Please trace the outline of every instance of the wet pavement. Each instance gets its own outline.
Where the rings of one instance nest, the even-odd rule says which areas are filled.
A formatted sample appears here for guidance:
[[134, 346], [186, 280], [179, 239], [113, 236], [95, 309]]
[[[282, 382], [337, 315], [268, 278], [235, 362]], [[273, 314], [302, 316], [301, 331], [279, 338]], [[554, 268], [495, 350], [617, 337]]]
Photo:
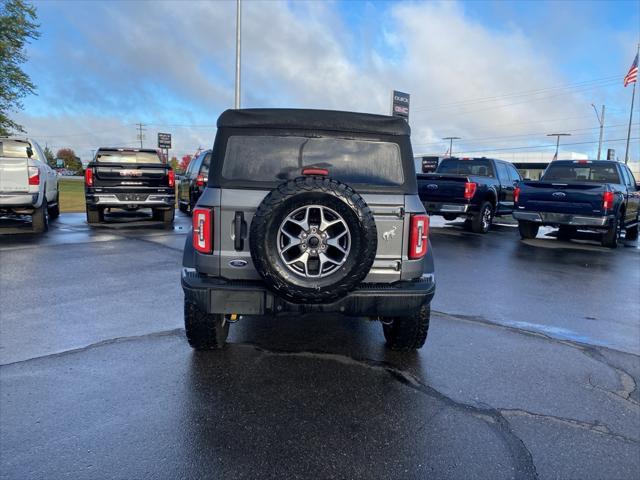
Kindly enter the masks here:
[[571, 242], [558, 241], [546, 229], [537, 239], [521, 242], [513, 226], [499, 225], [488, 235], [475, 235], [435, 217], [432, 233], [438, 284], [427, 346], [413, 355], [386, 351], [380, 324], [328, 315], [278, 318], [246, 318], [232, 326], [228, 349], [199, 355], [190, 350], [184, 339], [179, 269], [189, 218], [178, 213], [174, 229], [134, 216], [118, 216], [111, 224], [90, 230], [81, 214], [62, 214], [46, 236], [31, 236], [25, 223], [0, 221], [0, 361], [0, 478], [366, 478], [635, 478], [640, 467], [640, 394], [635, 385], [640, 377], [640, 250], [635, 242], [611, 252], [588, 235]]

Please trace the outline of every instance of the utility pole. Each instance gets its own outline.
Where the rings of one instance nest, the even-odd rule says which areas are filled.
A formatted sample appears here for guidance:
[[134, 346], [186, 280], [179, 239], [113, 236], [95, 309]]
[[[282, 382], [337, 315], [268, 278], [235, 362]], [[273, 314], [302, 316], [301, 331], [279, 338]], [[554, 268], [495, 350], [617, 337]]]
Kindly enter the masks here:
[[449, 137], [444, 137], [443, 140], [448, 140], [450, 141], [449, 156], [449, 157], [453, 157], [452, 149], [453, 141], [453, 140], [457, 140], [462, 138], [461, 137], [453, 136]]
[[235, 99], [234, 108], [239, 110], [241, 103], [241, 98], [240, 94], [241, 90], [241, 0], [236, 0], [237, 11], [236, 16], [236, 61], [235, 84]]
[[140, 148], [142, 149], [143, 147], [144, 133], [146, 129], [144, 127], [147, 125], [140, 123], [137, 124], [138, 131], [137, 138], [139, 139], [140, 143]]
[[603, 138], [604, 119], [605, 115], [605, 105], [602, 105], [601, 110], [601, 114], [599, 114], [595, 105], [591, 104], [595, 112], [598, 119], [600, 129], [599, 130], [599, 140], [598, 149], [597, 160], [601, 160], [601, 154]]
[[551, 134], [547, 134], [547, 136], [552, 137], [554, 136], [557, 137], [556, 149], [554, 157], [554, 160], [557, 160], [558, 158], [559, 147], [560, 137], [565, 136], [571, 136], [571, 134], [567, 133], [553, 133]]

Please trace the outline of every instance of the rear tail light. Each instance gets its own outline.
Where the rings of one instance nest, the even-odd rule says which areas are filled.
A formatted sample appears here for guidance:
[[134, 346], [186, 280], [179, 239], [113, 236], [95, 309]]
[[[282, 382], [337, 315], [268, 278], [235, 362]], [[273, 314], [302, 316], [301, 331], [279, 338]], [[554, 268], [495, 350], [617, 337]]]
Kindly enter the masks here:
[[521, 187], [516, 187], [514, 190], [514, 203], [518, 203], [521, 189], [519, 188]]
[[426, 215], [419, 214], [421, 215], [411, 215], [409, 251], [408, 255], [409, 259], [421, 259], [427, 252], [428, 244], [429, 222], [429, 217]]
[[192, 240], [194, 249], [199, 252], [209, 254], [213, 252], [213, 211], [209, 209], [195, 208], [193, 212], [192, 220], [193, 230], [193, 240]]
[[475, 194], [477, 188], [477, 184], [473, 182], [468, 182], [465, 184], [464, 197], [467, 201], [468, 200], [472, 199]]
[[33, 166], [29, 166], [28, 169], [28, 176], [29, 174], [28, 183], [30, 185], [39, 185], [40, 183], [40, 178], [39, 171], [38, 167]]
[[602, 202], [602, 206], [603, 210], [607, 210], [613, 208], [614, 198], [614, 193], [610, 191], [603, 193]]
[[87, 168], [85, 171], [85, 185], [90, 187], [93, 186], [93, 172], [91, 168]]
[[205, 182], [204, 176], [200, 174], [196, 177], [196, 186], [200, 187], [204, 186]]
[[319, 168], [304, 168], [302, 171], [302, 175], [314, 175], [327, 176], [329, 175], [329, 171], [327, 169]]
[[168, 173], [168, 186], [170, 187], [174, 187], [175, 185], [175, 171], [173, 170], [169, 170]]

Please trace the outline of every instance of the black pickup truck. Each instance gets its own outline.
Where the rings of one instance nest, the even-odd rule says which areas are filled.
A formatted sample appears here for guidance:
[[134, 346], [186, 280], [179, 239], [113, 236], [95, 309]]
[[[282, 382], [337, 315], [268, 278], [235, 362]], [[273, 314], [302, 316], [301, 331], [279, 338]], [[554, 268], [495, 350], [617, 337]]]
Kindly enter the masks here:
[[447, 158], [442, 161], [434, 173], [418, 175], [419, 196], [429, 215], [441, 215], [447, 220], [453, 220], [459, 217], [466, 217], [465, 227], [477, 233], [487, 233], [495, 216], [512, 215], [514, 201], [514, 191], [521, 178], [516, 168], [507, 161], [484, 158]]
[[171, 225], [175, 215], [175, 171], [165, 163], [158, 151], [150, 149], [112, 148], [99, 148], [93, 160], [85, 169], [85, 190], [87, 223], [96, 224], [104, 220], [104, 210], [116, 208], [132, 211], [144, 208], [151, 208], [155, 219]]
[[512, 216], [519, 221], [520, 236], [524, 239], [535, 238], [541, 225], [559, 227], [558, 238], [569, 239], [579, 229], [593, 230], [603, 232], [602, 245], [616, 249], [622, 230], [626, 228], [626, 239], [631, 240], [638, 239], [638, 208], [640, 200], [640, 191], [632, 174], [626, 165], [612, 161], [575, 160], [577, 161], [554, 161], [547, 168], [539, 181], [522, 181], [515, 193], [516, 208]]

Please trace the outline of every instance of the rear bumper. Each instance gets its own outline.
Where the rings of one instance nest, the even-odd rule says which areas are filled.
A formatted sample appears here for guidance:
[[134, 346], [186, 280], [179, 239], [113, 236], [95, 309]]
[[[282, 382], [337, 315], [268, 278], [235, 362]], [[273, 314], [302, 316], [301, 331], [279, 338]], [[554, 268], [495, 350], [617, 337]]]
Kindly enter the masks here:
[[431, 202], [427, 201], [422, 203], [423, 204], [427, 213], [437, 215], [447, 213], [458, 214], [463, 215], [470, 211], [472, 206], [469, 204], [461, 204], [442, 202]]
[[39, 193], [21, 193], [17, 194], [13, 193], [0, 193], [0, 210], [32, 210], [38, 206], [38, 201]]
[[114, 207], [118, 208], [137, 207], [141, 208], [150, 207], [166, 207], [174, 208], [175, 200], [175, 194], [155, 193], [117, 193], [86, 193], [86, 204], [90, 207]]
[[431, 301], [435, 292], [435, 278], [433, 274], [426, 274], [415, 281], [403, 281], [390, 284], [364, 284], [336, 302], [324, 304], [296, 304], [283, 299], [272, 293], [262, 281], [233, 281], [220, 278], [213, 278], [198, 274], [194, 269], [183, 268], [181, 280], [186, 300], [195, 303], [200, 310], [209, 313], [241, 314], [252, 315], [275, 314], [287, 312], [301, 313], [312, 312], [334, 312], [352, 316], [399, 316], [415, 313], [420, 306]]
[[613, 217], [605, 216], [592, 216], [544, 212], [536, 212], [514, 211], [512, 216], [517, 220], [529, 221], [543, 225], [555, 226], [566, 225], [579, 227], [598, 228], [607, 228]]

